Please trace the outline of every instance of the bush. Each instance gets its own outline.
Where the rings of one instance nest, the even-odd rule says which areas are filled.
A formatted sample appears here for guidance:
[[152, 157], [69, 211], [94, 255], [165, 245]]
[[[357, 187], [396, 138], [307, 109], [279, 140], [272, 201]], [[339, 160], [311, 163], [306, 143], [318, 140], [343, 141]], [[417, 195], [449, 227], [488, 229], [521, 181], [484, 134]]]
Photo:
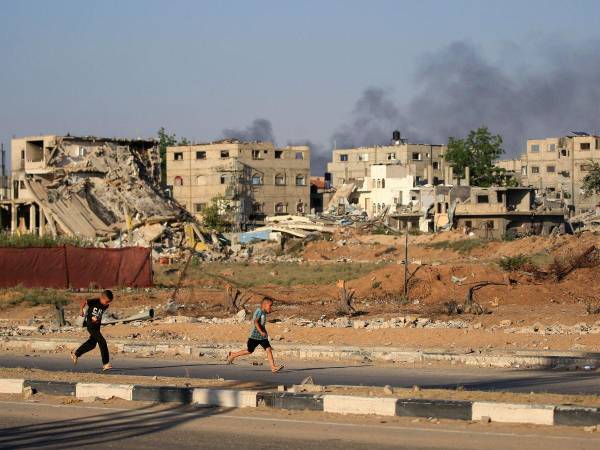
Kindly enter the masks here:
[[39, 236], [34, 234], [21, 234], [21, 235], [2, 232], [0, 235], [0, 247], [18, 247], [22, 248], [31, 247], [60, 247], [66, 245], [71, 245], [79, 247], [89, 247], [94, 245], [92, 241], [78, 237], [62, 236], [55, 237], [48, 235]]
[[446, 249], [456, 251], [460, 253], [468, 253], [472, 250], [485, 244], [482, 240], [478, 239], [463, 239], [465, 240], [449, 241], [441, 241], [429, 244], [426, 246], [435, 249]]
[[33, 306], [57, 304], [63, 305], [68, 303], [68, 298], [63, 292], [53, 289], [41, 289], [43, 288], [27, 289], [20, 286], [9, 290], [13, 294], [17, 294], [6, 303], [10, 306], [15, 306], [23, 304], [27, 306]]
[[510, 257], [503, 257], [499, 262], [500, 267], [504, 270], [510, 272], [518, 270], [523, 270], [525, 267], [533, 265], [532, 264], [530, 257], [520, 254], [519, 255]]

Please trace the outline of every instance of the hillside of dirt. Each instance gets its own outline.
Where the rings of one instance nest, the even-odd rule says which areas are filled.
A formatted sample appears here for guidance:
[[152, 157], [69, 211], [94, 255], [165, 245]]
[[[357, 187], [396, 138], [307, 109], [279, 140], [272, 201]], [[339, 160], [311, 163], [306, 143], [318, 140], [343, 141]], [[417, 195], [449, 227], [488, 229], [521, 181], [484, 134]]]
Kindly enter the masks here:
[[[600, 336], [593, 327], [600, 324], [600, 256], [600, 236], [589, 232], [574, 236], [528, 237], [512, 241], [482, 241], [454, 232], [409, 237], [408, 258], [408, 296], [404, 298], [404, 236], [351, 234], [347, 231], [328, 240], [311, 241], [302, 250], [294, 249], [296, 260], [288, 262], [260, 262], [260, 251], [267, 251], [267, 244], [255, 250], [252, 259], [245, 262], [193, 262], [182, 280], [183, 265], [155, 265], [155, 288], [142, 290], [126, 289], [115, 291], [116, 299], [111, 309], [117, 317], [123, 317], [147, 308], [154, 308], [159, 317], [178, 316], [216, 318], [233, 317], [226, 309], [225, 285], [229, 283], [239, 289], [244, 298], [247, 311], [252, 312], [264, 294], [275, 299], [275, 310], [270, 320], [281, 321], [280, 335], [287, 328], [297, 336], [296, 341], [315, 341], [304, 336], [304, 331], [320, 340], [344, 343], [384, 344], [391, 340], [417, 337], [409, 333], [429, 333], [433, 345], [443, 344], [445, 336], [454, 336], [454, 341], [467, 346], [470, 338], [464, 331], [481, 335], [499, 333], [499, 338], [490, 340], [490, 345], [504, 345], [505, 335], [510, 332], [523, 346], [533, 345], [546, 346], [541, 340], [526, 340], [527, 328], [552, 328], [552, 346], [566, 348], [557, 342], [561, 335], [569, 335], [567, 349], [582, 345], [588, 349], [600, 349]], [[0, 328], [43, 324], [46, 330], [51, 329], [54, 312], [53, 301], [64, 301], [67, 320], [72, 321], [77, 314], [79, 302], [96, 294], [92, 292], [47, 291], [16, 288], [0, 290]], [[349, 319], [366, 321], [363, 330], [349, 322], [347, 330], [324, 329], [316, 322], [341, 317], [337, 279], [346, 280], [348, 291], [354, 291], [354, 315]], [[403, 326], [414, 330], [389, 330], [388, 334], [373, 329], [376, 323], [407, 316], [425, 319], [422, 324], [406, 322]], [[473, 294], [474, 310], [465, 307], [468, 290], [478, 285]], [[245, 333], [245, 326], [231, 325], [231, 339]], [[291, 322], [300, 319], [312, 322], [317, 327], [309, 331], [304, 325]], [[571, 270], [563, 271], [586, 251], [591, 252]], [[164, 309], [180, 281], [181, 285], [170, 308]], [[352, 338], [355, 333], [372, 333], [373, 339]], [[585, 335], [586, 344], [577, 343], [577, 335]], [[575, 326], [583, 330], [576, 333], [566, 328]], [[455, 320], [466, 325], [455, 328]], [[482, 337], [470, 343], [477, 346]], [[211, 333], [207, 339], [220, 337]]]

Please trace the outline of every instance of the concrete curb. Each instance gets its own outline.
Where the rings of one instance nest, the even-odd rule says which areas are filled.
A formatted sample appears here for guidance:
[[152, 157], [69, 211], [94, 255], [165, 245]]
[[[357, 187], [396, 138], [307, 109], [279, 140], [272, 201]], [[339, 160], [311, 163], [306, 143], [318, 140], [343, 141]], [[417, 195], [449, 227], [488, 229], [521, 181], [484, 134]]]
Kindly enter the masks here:
[[[515, 366], [533, 368], [563, 368], [600, 367], [600, 353], [578, 352], [542, 351], [538, 352], [526, 351], [483, 353], [454, 352], [442, 350], [411, 350], [389, 347], [340, 347], [313, 345], [296, 345], [273, 343], [279, 357], [284, 359], [289, 358], [297, 360], [334, 360], [384, 362], [417, 362], [444, 361], [480, 367], [510, 368]], [[178, 355], [191, 356], [207, 356], [221, 359], [231, 350], [239, 349], [243, 344], [212, 345], [206, 344], [183, 345], [170, 342], [138, 343], [127, 340], [111, 339], [109, 343], [111, 349], [122, 353]], [[26, 337], [13, 337], [0, 340], [0, 350], [7, 349], [29, 351], [45, 351], [52, 352], [72, 350], [80, 346], [80, 341], [72, 339], [48, 340], [34, 339]]]
[[5, 394], [21, 394], [23, 391], [25, 380], [23, 379], [0, 379], [0, 393]]
[[32, 387], [34, 391], [50, 395], [73, 396], [77, 398], [98, 398], [107, 399], [114, 397], [137, 401], [149, 401], [159, 403], [173, 402], [232, 408], [267, 406], [274, 409], [319, 411], [342, 414], [364, 414], [388, 416], [404, 416], [478, 421], [483, 419], [499, 422], [545, 425], [587, 426], [600, 424], [600, 408], [580, 407], [556, 405], [517, 404], [505, 403], [383, 397], [368, 397], [341, 395], [223, 389], [213, 389], [185, 387], [63, 382], [19, 379], [0, 379], [0, 393], [22, 394], [25, 387]]

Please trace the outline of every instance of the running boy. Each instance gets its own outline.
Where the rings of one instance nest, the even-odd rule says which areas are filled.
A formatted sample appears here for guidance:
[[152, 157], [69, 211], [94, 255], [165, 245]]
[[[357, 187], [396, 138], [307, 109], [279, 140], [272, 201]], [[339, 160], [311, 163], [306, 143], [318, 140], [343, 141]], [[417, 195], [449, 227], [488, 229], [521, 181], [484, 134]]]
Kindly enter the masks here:
[[71, 358], [74, 365], [76, 364], [79, 357], [95, 348], [98, 343], [103, 363], [102, 371], [112, 369], [112, 365], [109, 362], [109, 353], [106, 341], [100, 331], [101, 322], [104, 311], [108, 308], [113, 299], [113, 293], [109, 290], [104, 290], [99, 298], [89, 299], [81, 302], [81, 316], [84, 317], [84, 309], [86, 305], [89, 307], [85, 316], [85, 325], [91, 337], [74, 352], [71, 352]]
[[278, 366], [275, 365], [271, 346], [269, 342], [266, 327], [266, 320], [267, 314], [271, 313], [273, 301], [272, 298], [264, 297], [259, 308], [256, 309], [253, 316], [253, 322], [249, 338], [247, 342], [247, 349], [239, 351], [235, 353], [229, 352], [228, 354], [227, 361], [230, 365], [237, 357], [248, 355], [253, 353], [257, 346], [263, 347], [267, 353], [268, 358], [271, 368], [272, 373], [276, 373], [283, 369], [284, 365]]

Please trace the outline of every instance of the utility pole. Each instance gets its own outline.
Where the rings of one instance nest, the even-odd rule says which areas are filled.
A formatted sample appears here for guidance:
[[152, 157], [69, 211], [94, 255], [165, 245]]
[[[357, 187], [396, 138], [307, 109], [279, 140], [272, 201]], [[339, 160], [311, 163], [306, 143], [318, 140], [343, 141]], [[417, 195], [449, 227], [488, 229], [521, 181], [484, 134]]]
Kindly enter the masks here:
[[407, 220], [405, 227], [405, 241], [404, 264], [404, 290], [403, 288], [404, 296], [404, 300], [407, 301], [408, 299], [408, 222]]

